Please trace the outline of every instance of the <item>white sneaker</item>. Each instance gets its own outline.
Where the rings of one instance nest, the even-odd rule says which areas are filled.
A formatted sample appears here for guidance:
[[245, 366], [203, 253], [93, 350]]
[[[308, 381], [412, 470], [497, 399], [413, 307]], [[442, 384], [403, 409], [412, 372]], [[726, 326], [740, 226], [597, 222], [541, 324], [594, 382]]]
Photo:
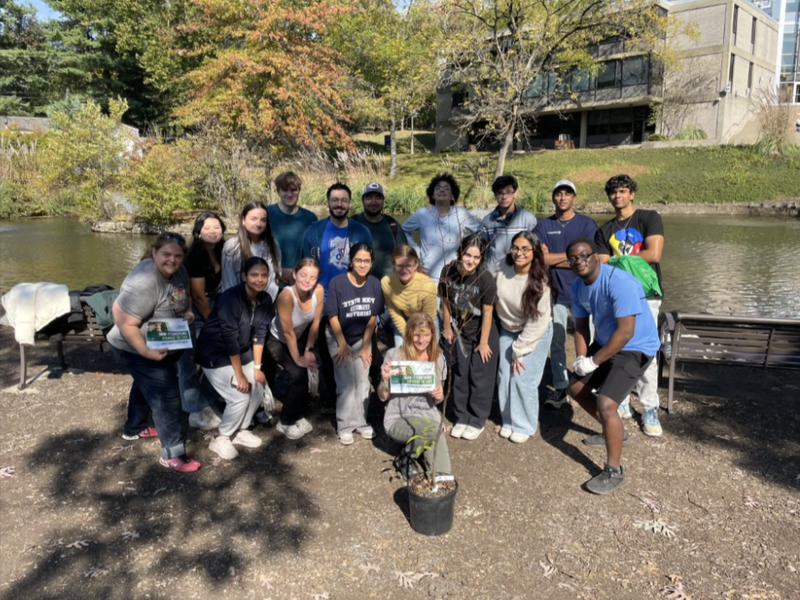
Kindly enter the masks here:
[[620, 404], [618, 408], [618, 413], [621, 419], [631, 419], [633, 416], [630, 403], [630, 395]]
[[502, 426], [499, 432], [499, 436], [504, 439], [509, 439], [513, 433], [513, 432], [510, 427]]
[[212, 408], [207, 406], [202, 411], [198, 412], [190, 413], [189, 418], [189, 425], [194, 428], [208, 431], [215, 429], [221, 424], [221, 419], [214, 411]]
[[461, 438], [466, 430], [468, 425], [461, 423], [459, 423], [454, 425], [449, 435], [454, 438]]
[[362, 438], [366, 440], [370, 440], [374, 438], [375, 434], [374, 430], [371, 426], [367, 426], [356, 431], [362, 436]]
[[521, 444], [526, 442], [531, 436], [515, 432], [509, 436], [509, 440], [514, 443]]
[[229, 437], [221, 435], [217, 435], [215, 438], [214, 436], [209, 444], [209, 449], [214, 452], [223, 459], [227, 460], [231, 460], [235, 458], [239, 455], [238, 450], [233, 445]]
[[466, 426], [466, 427], [461, 437], [466, 440], [470, 441], [475, 440], [483, 433], [485, 427], [478, 428], [471, 426]]
[[285, 425], [279, 421], [276, 426], [276, 430], [285, 435], [288, 439], [295, 440], [302, 438], [305, 434], [303, 429], [299, 422], [292, 425]]
[[305, 418], [301, 418], [295, 423], [300, 426], [304, 434], [310, 433], [313, 429], [313, 427], [309, 421]]
[[354, 438], [353, 433], [350, 432], [346, 433], [342, 433], [337, 436], [341, 444], [346, 445], [350, 445], [354, 443]]
[[261, 446], [263, 442], [260, 438], [247, 429], [240, 429], [232, 440], [232, 444], [250, 448], [257, 448]]

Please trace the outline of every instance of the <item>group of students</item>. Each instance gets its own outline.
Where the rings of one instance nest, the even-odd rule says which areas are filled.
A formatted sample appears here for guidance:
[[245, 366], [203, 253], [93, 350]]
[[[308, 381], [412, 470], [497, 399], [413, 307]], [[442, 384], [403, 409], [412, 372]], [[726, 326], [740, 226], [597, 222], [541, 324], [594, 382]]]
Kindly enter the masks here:
[[[557, 406], [568, 393], [603, 424], [612, 467], [619, 467], [614, 424], [606, 431], [606, 404], [591, 406], [590, 392], [603, 399], [601, 384], [587, 390], [573, 386], [590, 380], [586, 355], [608, 359], [602, 352], [609, 327], [598, 323], [593, 346], [588, 324], [591, 305], [575, 306], [578, 357], [572, 387], [568, 388], [565, 350], [566, 314], [560, 314], [558, 296], [589, 283], [576, 281], [597, 253], [588, 224], [578, 246], [578, 259], [558, 250], [542, 222], [516, 204], [518, 182], [511, 176], [498, 177], [492, 188], [499, 206], [481, 222], [457, 204], [460, 192], [457, 180], [447, 173], [433, 177], [427, 190], [430, 206], [417, 210], [402, 226], [383, 212], [384, 190], [378, 182], [365, 185], [362, 195], [364, 212], [349, 219], [351, 190], [339, 182], [327, 189], [328, 218], [321, 220], [298, 204], [301, 183], [296, 174], [284, 173], [275, 180], [280, 202], [269, 206], [252, 201], [241, 210], [238, 234], [224, 241], [225, 223], [212, 211], [197, 216], [189, 248], [180, 234], [165, 232], [125, 279], [113, 308], [115, 324], [108, 337], [117, 359], [132, 375], [125, 439], [159, 437], [162, 448], [161, 464], [181, 472], [197, 471], [201, 463], [186, 456], [186, 424], [214, 431], [208, 448], [224, 459], [235, 459], [238, 447], [257, 448], [263, 441], [251, 431], [254, 421], [269, 422], [270, 416], [258, 411], [269, 387], [283, 403], [275, 428], [289, 439], [299, 439], [313, 429], [306, 417], [309, 401], [309, 373], [322, 372], [323, 400], [321, 411], [335, 414], [338, 439], [344, 446], [354, 443], [355, 434], [370, 440], [376, 435], [366, 416], [372, 388], [386, 407], [383, 426], [390, 437], [404, 446], [399, 464], [407, 477], [421, 467], [431, 468], [431, 442], [424, 437], [443, 418], [437, 406], [449, 392], [452, 409], [450, 437], [473, 441], [483, 434], [496, 392], [502, 421], [499, 436], [519, 445], [537, 433], [539, 406], [538, 389], [548, 356], [552, 355], [555, 392], [548, 401]], [[155, 350], [146, 346], [144, 331], [149, 320], [169, 317], [186, 319], [193, 327], [194, 348], [184, 351]], [[436, 388], [425, 394], [391, 393], [391, 363], [399, 359], [435, 363]], [[575, 192], [573, 183], [561, 180], [552, 191], [557, 220], [551, 224], [561, 231], [578, 215], [560, 205], [564, 190]], [[451, 473], [444, 433], [436, 440], [437, 472]], [[380, 364], [377, 339], [380, 335], [390, 348]], [[419, 465], [414, 459], [421, 445], [425, 460]], [[553, 338], [559, 328], [563, 339], [558, 349]]]

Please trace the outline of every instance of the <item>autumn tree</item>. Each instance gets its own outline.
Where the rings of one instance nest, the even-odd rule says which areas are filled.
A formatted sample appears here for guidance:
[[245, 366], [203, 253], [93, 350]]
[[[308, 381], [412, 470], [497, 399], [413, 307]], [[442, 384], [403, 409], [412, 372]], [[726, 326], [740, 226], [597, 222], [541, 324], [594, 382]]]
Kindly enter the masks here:
[[660, 39], [659, 25], [660, 13], [655, 1], [646, 0], [444, 0], [448, 15], [441, 22], [448, 33], [443, 84], [466, 90], [468, 98], [456, 121], [464, 134], [479, 128], [487, 135], [500, 141], [501, 146], [496, 167], [496, 176], [503, 174], [506, 157], [516, 136], [525, 134], [525, 121], [536, 116], [539, 109], [529, 98], [529, 92], [537, 83], [550, 80], [568, 98], [574, 93], [565, 74], [574, 71], [589, 77], [596, 73], [602, 59], [591, 51], [601, 41], [614, 37], [625, 39], [629, 46], [640, 42], [641, 52], [647, 52], [655, 39]]
[[274, 154], [305, 147], [348, 146], [351, 142], [343, 126], [347, 119], [340, 93], [345, 74], [338, 62], [340, 56], [326, 41], [329, 22], [348, 10], [344, 3], [333, 0], [187, 0], [187, 14], [174, 35], [176, 53], [197, 65], [186, 74], [187, 102], [175, 112], [181, 123], [191, 127], [207, 121], [216, 123], [229, 132], [243, 133]]

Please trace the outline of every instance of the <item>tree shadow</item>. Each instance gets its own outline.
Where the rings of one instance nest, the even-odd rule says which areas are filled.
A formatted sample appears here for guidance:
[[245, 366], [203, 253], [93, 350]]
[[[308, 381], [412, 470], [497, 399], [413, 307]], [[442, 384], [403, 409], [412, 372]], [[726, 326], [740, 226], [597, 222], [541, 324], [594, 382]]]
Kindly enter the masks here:
[[[320, 510], [285, 457], [308, 448], [308, 443], [287, 441], [281, 436], [267, 438], [262, 448], [242, 451], [235, 461], [205, 461], [199, 473], [181, 475], [158, 465], [159, 441], [143, 440], [126, 442], [111, 434], [102, 434], [86, 429], [77, 429], [48, 437], [17, 462], [26, 471], [39, 473], [49, 487], [44, 491], [50, 505], [69, 512], [42, 536], [55, 541], [42, 547], [34, 568], [7, 588], [8, 598], [69, 598], [86, 596], [88, 579], [92, 581], [91, 597], [114, 599], [136, 597], [173, 597], [167, 590], [161, 590], [161, 583], [193, 571], [212, 589], [230, 581], [239, 571], [260, 564], [278, 553], [298, 553], [309, 538], [309, 524], [320, 515]], [[201, 432], [193, 432], [190, 448], [204, 443]], [[85, 548], [69, 546], [77, 540], [90, 540]], [[89, 569], [94, 567], [108, 571], [93, 577]]]

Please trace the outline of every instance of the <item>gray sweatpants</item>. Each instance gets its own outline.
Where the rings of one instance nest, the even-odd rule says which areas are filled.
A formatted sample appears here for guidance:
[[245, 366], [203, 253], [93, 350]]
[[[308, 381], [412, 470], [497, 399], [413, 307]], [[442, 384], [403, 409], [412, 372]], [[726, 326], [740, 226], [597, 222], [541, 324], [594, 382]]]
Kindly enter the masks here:
[[243, 371], [247, 379], [251, 384], [251, 392], [247, 394], [241, 392], [230, 384], [234, 376], [234, 370], [232, 366], [227, 366], [213, 369], [203, 367], [204, 372], [209, 381], [226, 403], [219, 429], [221, 435], [232, 437], [243, 427], [249, 425], [264, 396], [263, 386], [254, 384], [254, 363], [250, 362], [242, 366]]
[[[362, 346], [364, 340], [360, 340], [354, 344], [349, 346], [351, 356], [344, 365], [338, 366], [334, 358], [334, 373], [337, 394], [336, 413], [338, 434], [349, 433], [368, 427], [366, 418], [370, 392], [369, 367], [365, 368], [361, 360], [355, 358]], [[333, 333], [329, 327], [325, 331], [327, 345], [332, 357], [337, 350], [339, 346]]]

